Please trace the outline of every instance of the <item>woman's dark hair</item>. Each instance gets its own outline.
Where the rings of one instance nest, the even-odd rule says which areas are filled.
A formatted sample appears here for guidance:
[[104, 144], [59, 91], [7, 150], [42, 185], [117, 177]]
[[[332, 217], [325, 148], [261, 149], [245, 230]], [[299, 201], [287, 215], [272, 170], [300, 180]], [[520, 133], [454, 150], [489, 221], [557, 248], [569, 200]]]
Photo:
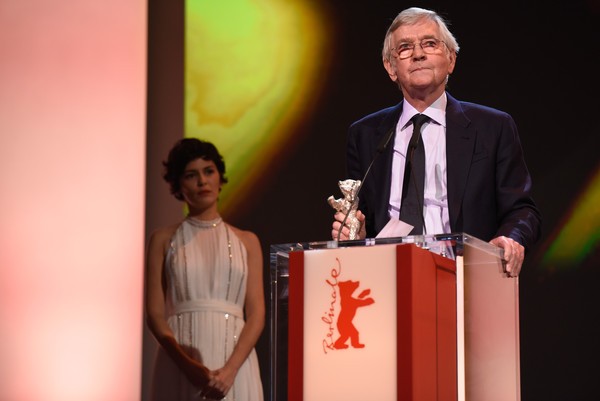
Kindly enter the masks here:
[[225, 164], [223, 158], [212, 143], [195, 138], [183, 138], [177, 142], [169, 152], [167, 160], [162, 162], [165, 169], [163, 177], [170, 186], [170, 192], [179, 200], [183, 200], [181, 193], [180, 180], [188, 163], [199, 158], [214, 162], [219, 173], [221, 183], [229, 182], [225, 176]]

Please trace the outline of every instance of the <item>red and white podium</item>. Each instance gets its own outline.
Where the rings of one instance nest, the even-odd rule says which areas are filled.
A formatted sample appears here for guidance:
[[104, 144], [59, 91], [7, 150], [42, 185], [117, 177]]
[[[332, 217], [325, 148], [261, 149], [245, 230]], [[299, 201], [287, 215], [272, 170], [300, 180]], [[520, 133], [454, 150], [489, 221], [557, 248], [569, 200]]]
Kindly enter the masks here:
[[354, 241], [271, 245], [270, 401], [390, 400], [487, 401], [520, 401], [518, 278], [507, 277], [503, 270], [501, 249], [466, 234], [451, 234]]

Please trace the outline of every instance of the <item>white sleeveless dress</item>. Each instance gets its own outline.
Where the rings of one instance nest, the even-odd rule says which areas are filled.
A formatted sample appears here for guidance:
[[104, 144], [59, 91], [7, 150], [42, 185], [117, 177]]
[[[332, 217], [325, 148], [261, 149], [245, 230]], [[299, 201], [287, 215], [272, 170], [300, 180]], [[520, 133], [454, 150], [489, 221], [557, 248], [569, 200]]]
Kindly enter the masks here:
[[[246, 292], [248, 269], [246, 248], [238, 237], [220, 218], [209, 222], [187, 217], [177, 229], [172, 239], [165, 263], [167, 319], [177, 341], [196, 359], [212, 370], [222, 367], [232, 352], [244, 325], [243, 308]], [[159, 346], [153, 377], [152, 399], [156, 401], [167, 401], [202, 400], [198, 389], [193, 386]], [[228, 401], [263, 401], [263, 393], [257, 356], [254, 349], [239, 370], [233, 386], [224, 399]]]

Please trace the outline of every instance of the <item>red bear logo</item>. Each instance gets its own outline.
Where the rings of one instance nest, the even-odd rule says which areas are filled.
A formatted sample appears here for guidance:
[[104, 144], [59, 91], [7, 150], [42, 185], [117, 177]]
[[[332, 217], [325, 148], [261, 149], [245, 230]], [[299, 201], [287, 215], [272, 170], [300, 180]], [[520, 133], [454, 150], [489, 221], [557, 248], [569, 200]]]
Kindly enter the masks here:
[[372, 297], [364, 298], [370, 294], [370, 289], [366, 289], [359, 294], [358, 298], [353, 298], [352, 294], [359, 286], [360, 282], [348, 280], [349, 281], [340, 281], [338, 284], [340, 295], [340, 302], [341, 310], [337, 322], [337, 326], [340, 336], [334, 343], [334, 348], [339, 349], [344, 349], [348, 348], [346, 341], [350, 339], [352, 347], [357, 348], [364, 348], [364, 344], [359, 343], [359, 332], [352, 322], [356, 314], [357, 308], [370, 305], [375, 302]]

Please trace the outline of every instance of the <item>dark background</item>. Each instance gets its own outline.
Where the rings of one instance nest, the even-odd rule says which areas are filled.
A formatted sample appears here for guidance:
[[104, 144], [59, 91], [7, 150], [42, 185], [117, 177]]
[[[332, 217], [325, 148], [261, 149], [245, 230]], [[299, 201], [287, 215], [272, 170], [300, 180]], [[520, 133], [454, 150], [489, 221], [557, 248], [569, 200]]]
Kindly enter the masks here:
[[[600, 254], [596, 242], [584, 261], [555, 265], [543, 263], [542, 258], [583, 191], [600, 168], [599, 153], [598, 95], [600, 71], [598, 64], [600, 3], [596, 1], [571, 1], [551, 6], [544, 2], [426, 2], [313, 0], [325, 9], [335, 45], [330, 59], [321, 61], [325, 85], [312, 113], [297, 127], [295, 148], [273, 163], [261, 192], [249, 194], [245, 209], [226, 217], [230, 223], [257, 233], [263, 243], [265, 258], [265, 277], [267, 285], [269, 245], [329, 239], [333, 211], [326, 201], [329, 195], [340, 196], [336, 181], [345, 178], [344, 153], [346, 131], [351, 122], [367, 114], [401, 101], [400, 92], [389, 79], [382, 65], [380, 52], [385, 31], [396, 14], [406, 7], [415, 6], [434, 9], [447, 18], [461, 48], [448, 90], [456, 99], [480, 103], [506, 111], [513, 116], [519, 128], [526, 159], [534, 181], [534, 196], [543, 216], [543, 238], [527, 256], [520, 277], [521, 385], [523, 400], [599, 400], [600, 316]], [[174, 141], [183, 136], [183, 2], [150, 0], [149, 9], [147, 233], [159, 226], [172, 223], [181, 217], [181, 205], [172, 199], [160, 177], [161, 162]], [[266, 397], [269, 393], [268, 333], [267, 327], [258, 345]], [[144, 351], [144, 382], [151, 362], [152, 339], [145, 332]], [[600, 237], [597, 211], [590, 219], [596, 240]]]

